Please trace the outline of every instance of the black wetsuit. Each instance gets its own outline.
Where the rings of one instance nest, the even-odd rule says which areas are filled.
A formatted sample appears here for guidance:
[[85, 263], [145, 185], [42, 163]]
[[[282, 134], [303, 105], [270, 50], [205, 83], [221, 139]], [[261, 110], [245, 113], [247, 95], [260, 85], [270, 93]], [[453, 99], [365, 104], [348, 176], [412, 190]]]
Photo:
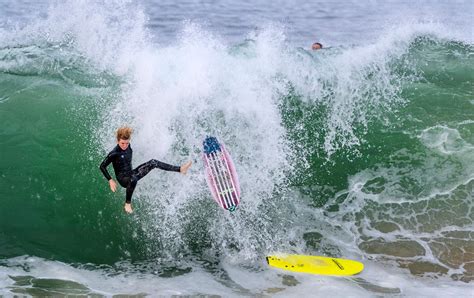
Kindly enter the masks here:
[[154, 159], [151, 160], [143, 164], [132, 170], [132, 152], [133, 154], [130, 144], [126, 150], [122, 150], [118, 144], [107, 156], [100, 165], [100, 169], [107, 180], [113, 179], [107, 171], [107, 166], [112, 162], [115, 174], [115, 175], [120, 185], [126, 189], [126, 203], [130, 203], [132, 195], [138, 181], [150, 172], [153, 168], [159, 168], [166, 171], [171, 171], [180, 172], [180, 167], [167, 164]]

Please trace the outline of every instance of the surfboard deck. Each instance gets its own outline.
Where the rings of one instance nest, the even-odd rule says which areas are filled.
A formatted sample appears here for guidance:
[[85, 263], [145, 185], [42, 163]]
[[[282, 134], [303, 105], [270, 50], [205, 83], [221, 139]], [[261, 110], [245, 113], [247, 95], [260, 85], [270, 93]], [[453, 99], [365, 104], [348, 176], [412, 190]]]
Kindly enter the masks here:
[[364, 265], [360, 262], [352, 260], [319, 256], [285, 254], [284, 254], [280, 254], [276, 255], [271, 255], [266, 257], [266, 261], [270, 266], [286, 270], [297, 272], [323, 275], [348, 276], [358, 274], [364, 269]]
[[206, 179], [213, 198], [220, 207], [231, 212], [235, 211], [240, 201], [240, 186], [235, 167], [229, 152], [225, 148], [224, 144], [219, 142], [216, 137], [208, 136], [203, 142], [203, 157], [206, 173]]

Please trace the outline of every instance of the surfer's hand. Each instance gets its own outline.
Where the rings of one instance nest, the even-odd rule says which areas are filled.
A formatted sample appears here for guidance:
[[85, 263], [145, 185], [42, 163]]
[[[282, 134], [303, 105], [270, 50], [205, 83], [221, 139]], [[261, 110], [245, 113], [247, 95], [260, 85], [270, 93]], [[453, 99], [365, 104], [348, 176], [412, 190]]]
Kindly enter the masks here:
[[124, 208], [125, 211], [130, 214], [134, 211], [133, 210], [131, 206], [131, 203], [125, 203]]
[[192, 164], [192, 161], [188, 161], [188, 162], [181, 166], [180, 169], [180, 173], [184, 175], [186, 174], [189, 168]]
[[109, 185], [112, 192], [115, 192], [116, 190], [116, 184], [114, 180], [112, 179], [109, 180]]

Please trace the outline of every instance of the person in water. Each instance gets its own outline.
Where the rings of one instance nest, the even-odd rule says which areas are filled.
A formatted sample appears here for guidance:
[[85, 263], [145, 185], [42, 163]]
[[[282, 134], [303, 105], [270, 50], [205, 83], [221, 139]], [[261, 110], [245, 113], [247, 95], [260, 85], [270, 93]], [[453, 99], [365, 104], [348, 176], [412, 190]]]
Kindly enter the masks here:
[[316, 42], [312, 44], [312, 50], [318, 50], [323, 48], [323, 45], [321, 43], [317, 42]]
[[131, 198], [138, 181], [148, 174], [152, 169], [157, 168], [167, 171], [181, 172], [180, 173], [185, 175], [193, 162], [189, 161], [181, 166], [175, 166], [164, 163], [155, 159], [152, 159], [132, 170], [132, 150], [130, 144], [130, 138], [132, 133], [132, 129], [128, 127], [122, 127], [117, 130], [116, 136], [117, 142], [117, 146], [108, 154], [100, 165], [100, 169], [109, 183], [110, 188], [114, 193], [117, 187], [116, 183], [112, 178], [107, 170], [107, 166], [112, 162], [116, 178], [120, 185], [126, 189], [126, 198], [124, 208], [127, 213], [132, 213]]

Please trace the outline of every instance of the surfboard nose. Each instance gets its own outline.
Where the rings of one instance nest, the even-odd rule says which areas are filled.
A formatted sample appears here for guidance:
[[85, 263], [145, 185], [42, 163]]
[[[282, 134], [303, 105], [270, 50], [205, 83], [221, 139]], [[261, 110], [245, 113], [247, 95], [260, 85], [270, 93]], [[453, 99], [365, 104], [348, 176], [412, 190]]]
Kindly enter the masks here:
[[207, 136], [205, 140], [203, 141], [203, 145], [205, 154], [209, 154], [217, 151], [221, 151], [221, 149], [218, 141], [217, 138], [213, 137]]

